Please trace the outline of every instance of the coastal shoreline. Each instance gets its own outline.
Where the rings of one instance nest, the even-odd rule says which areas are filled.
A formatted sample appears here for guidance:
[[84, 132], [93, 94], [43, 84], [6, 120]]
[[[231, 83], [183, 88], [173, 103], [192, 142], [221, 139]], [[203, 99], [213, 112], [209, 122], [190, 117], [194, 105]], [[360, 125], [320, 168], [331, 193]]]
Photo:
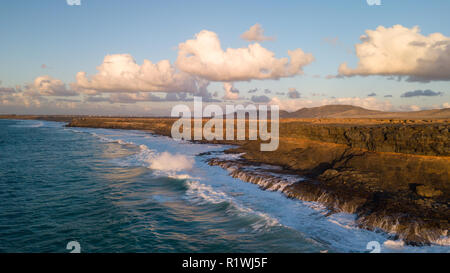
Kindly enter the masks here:
[[[229, 170], [231, 176], [239, 178], [245, 182], [257, 184], [263, 189], [280, 191], [289, 198], [318, 202], [326, 206], [331, 213], [344, 212], [356, 214], [359, 227], [371, 230], [378, 230], [392, 234], [392, 238], [399, 239], [410, 245], [447, 244], [449, 224], [449, 186], [450, 158], [446, 153], [448, 137], [448, 122], [414, 122], [399, 129], [409, 137], [408, 131], [423, 129], [427, 133], [420, 136], [439, 140], [434, 149], [421, 149], [414, 154], [408, 148], [407, 141], [400, 141], [396, 143], [405, 150], [404, 153], [377, 151], [377, 149], [397, 149], [384, 145], [377, 147], [377, 139], [368, 139], [369, 147], [363, 150], [357, 136], [353, 138], [354, 146], [339, 142], [339, 136], [333, 144], [331, 136], [345, 134], [344, 125], [335, 126], [323, 120], [319, 123], [308, 123], [296, 120], [293, 125], [289, 120], [289, 127], [280, 127], [280, 148], [274, 152], [260, 152], [258, 141], [197, 141], [201, 143], [231, 144], [237, 146], [224, 152], [244, 154], [241, 158], [234, 160], [225, 160], [213, 159], [208, 163]], [[68, 122], [67, 127], [80, 127], [142, 130], [170, 137], [170, 128], [175, 119], [167, 118], [158, 118], [58, 117], [33, 116], [25, 119], [38, 119]], [[261, 166], [265, 164], [279, 167], [278, 173], [298, 175], [307, 178], [300, 182], [288, 184], [273, 177], [249, 170], [248, 167]], [[364, 124], [363, 119], [359, 123], [352, 121], [349, 131], [386, 130], [394, 137], [398, 137], [399, 126], [372, 120], [372, 124]], [[331, 132], [322, 135], [329, 141], [318, 140], [313, 136], [308, 137], [307, 133], [317, 134], [317, 130]], [[417, 146], [417, 141], [409, 146]], [[440, 134], [440, 138], [435, 138], [436, 134]], [[423, 155], [424, 151], [432, 155]]]

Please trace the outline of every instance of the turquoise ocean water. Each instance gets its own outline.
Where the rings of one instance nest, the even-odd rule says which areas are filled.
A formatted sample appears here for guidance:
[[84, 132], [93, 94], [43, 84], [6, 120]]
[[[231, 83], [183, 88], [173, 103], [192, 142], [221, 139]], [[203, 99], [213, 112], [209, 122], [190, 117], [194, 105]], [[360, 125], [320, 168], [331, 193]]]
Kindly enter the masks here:
[[[229, 176], [227, 171], [219, 167], [208, 166], [205, 161], [209, 155], [198, 155], [204, 152], [225, 150], [225, 146], [178, 142], [168, 138], [137, 131], [78, 128], [65, 128], [64, 123], [39, 121], [0, 120], [0, 252], [70, 252], [66, 248], [67, 242], [76, 241], [81, 245], [81, 252], [323, 252], [369, 252], [366, 248], [368, 241], [379, 241], [383, 252], [449, 252], [449, 246], [410, 247], [389, 239], [388, 235], [359, 229], [354, 224], [354, 215], [338, 214], [326, 216], [326, 210], [318, 204], [288, 199], [278, 192], [260, 190], [257, 185], [243, 182]], [[226, 156], [216, 152], [215, 156]]]

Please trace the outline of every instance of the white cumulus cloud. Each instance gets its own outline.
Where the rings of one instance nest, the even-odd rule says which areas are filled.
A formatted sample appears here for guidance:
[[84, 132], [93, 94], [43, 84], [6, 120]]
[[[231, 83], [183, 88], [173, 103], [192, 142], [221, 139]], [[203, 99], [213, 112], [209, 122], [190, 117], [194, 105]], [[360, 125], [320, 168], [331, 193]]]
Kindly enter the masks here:
[[77, 73], [75, 87], [89, 91], [112, 92], [135, 92], [139, 91], [146, 92], [196, 92], [197, 90], [195, 79], [186, 73], [180, 72], [167, 60], [163, 60], [157, 63], [153, 63], [148, 60], [144, 60], [142, 65], [137, 64], [133, 57], [129, 54], [115, 54], [105, 56], [103, 63], [97, 67], [98, 73], [88, 77], [86, 73], [82, 71]]
[[380, 26], [375, 30], [366, 30], [366, 34], [360, 37], [361, 43], [355, 45], [357, 58], [359, 58], [359, 62], [356, 68], [351, 68], [345, 63], [341, 64], [338, 71], [340, 76], [346, 76], [363, 75], [406, 76], [409, 81], [415, 81], [450, 80], [450, 38], [440, 33], [435, 33], [425, 36], [420, 33], [419, 27], [408, 28], [400, 25], [396, 25], [388, 28]]
[[278, 79], [282, 77], [288, 77], [303, 74], [303, 67], [311, 63], [314, 59], [313, 55], [309, 53], [304, 53], [302, 49], [298, 49], [287, 51], [290, 58], [275, 58], [274, 53], [257, 43], [251, 44], [247, 47], [243, 48], [230, 48], [223, 50], [221, 46], [220, 41], [216, 33], [204, 30], [195, 35], [195, 38], [179, 44], [179, 50], [176, 64], [178, 68], [187, 73], [198, 76], [210, 81], [247, 81], [255, 79]]
[[31, 84], [26, 85], [25, 92], [31, 93], [36, 92], [41, 95], [46, 96], [75, 96], [79, 94], [71, 89], [66, 88], [66, 85], [60, 80], [47, 75], [43, 75], [45, 76], [40, 76], [36, 78]]

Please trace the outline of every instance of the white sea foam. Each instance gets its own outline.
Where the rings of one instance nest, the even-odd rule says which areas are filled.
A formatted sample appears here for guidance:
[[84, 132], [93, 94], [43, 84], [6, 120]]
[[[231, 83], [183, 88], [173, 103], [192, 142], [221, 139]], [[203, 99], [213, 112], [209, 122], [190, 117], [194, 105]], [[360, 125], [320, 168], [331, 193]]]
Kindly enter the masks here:
[[[183, 154], [175, 153], [173, 154], [167, 151], [162, 152], [158, 153], [158, 152], [150, 148], [144, 144], [140, 144], [139, 147], [140, 151], [136, 154], [126, 158], [121, 161], [126, 165], [140, 165], [151, 169], [157, 171], [156, 174], [178, 179], [187, 179], [192, 177], [185, 173], [181, 173], [179, 172], [190, 170], [193, 166], [195, 162], [194, 158]], [[131, 143], [128, 140], [127, 143]]]
[[125, 145], [133, 145], [134, 143], [130, 141], [126, 141], [119, 139], [117, 141], [118, 144]]
[[104, 136], [98, 134], [94, 132], [90, 132], [91, 135], [97, 138], [102, 142], [112, 142], [112, 140]]
[[231, 153], [221, 153], [223, 154], [219, 154], [214, 157], [219, 158], [225, 160], [233, 160], [241, 158], [241, 157], [246, 154], [244, 153], [239, 153], [235, 154]]
[[192, 169], [194, 163], [194, 159], [185, 155], [181, 154], [172, 154], [168, 152], [164, 152], [157, 155], [156, 157], [152, 158], [149, 167], [152, 169], [164, 171], [179, 171]]
[[384, 247], [392, 249], [402, 249], [405, 245], [405, 243], [401, 240], [393, 241], [395, 240], [388, 240], [383, 243], [383, 245]]
[[437, 239], [434, 243], [441, 246], [450, 246], [450, 237], [446, 236], [441, 236], [441, 238]]
[[211, 186], [203, 184], [197, 181], [187, 181], [186, 184], [188, 188], [186, 195], [198, 203], [203, 204], [210, 203], [215, 204], [219, 204], [225, 202], [229, 203], [232, 209], [227, 211], [227, 213], [232, 214], [236, 214], [242, 217], [255, 216], [259, 218], [251, 224], [252, 229], [256, 231], [262, 231], [272, 227], [281, 225], [278, 220], [265, 213], [259, 212], [247, 207], [240, 204], [234, 199], [230, 196], [224, 192], [215, 190]]
[[335, 213], [327, 217], [328, 221], [346, 229], [355, 229], [357, 228], [355, 219], [356, 217], [356, 215], [347, 213]]
[[38, 122], [40, 123], [30, 125], [28, 126], [34, 128], [38, 128], [44, 126], [44, 123], [42, 122]]
[[197, 181], [187, 181], [186, 184], [188, 187], [187, 193], [186, 194], [196, 200], [200, 203], [208, 203], [217, 204], [230, 201], [230, 197], [225, 194], [226, 193], [215, 191], [211, 186], [203, 184]]
[[195, 179], [188, 174], [169, 174], [168, 177], [176, 179], [184, 180], [191, 179]]

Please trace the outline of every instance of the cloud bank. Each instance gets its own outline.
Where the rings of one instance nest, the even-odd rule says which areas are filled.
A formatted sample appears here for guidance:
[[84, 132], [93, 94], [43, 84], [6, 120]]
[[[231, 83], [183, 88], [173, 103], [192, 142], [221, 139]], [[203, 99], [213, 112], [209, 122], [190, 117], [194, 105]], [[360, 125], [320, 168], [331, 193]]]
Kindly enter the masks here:
[[263, 95], [257, 96], [258, 95], [254, 95], [251, 97], [251, 101], [255, 103], [267, 103], [271, 101], [271, 99], [267, 96]]
[[[65, 84], [60, 80], [47, 75], [36, 77], [32, 83], [26, 84], [24, 88], [17, 86], [14, 88], [4, 87], [0, 87], [0, 105], [11, 106], [40, 107], [44, 104], [49, 102], [49, 97], [59, 97], [76, 96], [79, 94], [71, 89], [67, 88]], [[61, 106], [64, 102], [56, 100]]]

